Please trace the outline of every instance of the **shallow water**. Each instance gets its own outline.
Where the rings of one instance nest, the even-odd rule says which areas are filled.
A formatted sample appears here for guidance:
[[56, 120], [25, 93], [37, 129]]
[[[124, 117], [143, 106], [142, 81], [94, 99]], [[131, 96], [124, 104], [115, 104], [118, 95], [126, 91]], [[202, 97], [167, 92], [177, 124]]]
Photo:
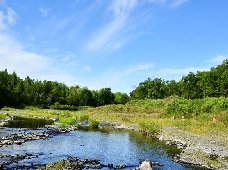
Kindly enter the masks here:
[[53, 123], [53, 121], [51, 120], [46, 119], [30, 118], [21, 117], [17, 116], [13, 116], [11, 121], [9, 121], [7, 127], [12, 128], [29, 128], [31, 129], [43, 127], [46, 125], [49, 125]]
[[[38, 156], [31, 159], [26, 159], [18, 162], [18, 165], [22, 165], [41, 164], [53, 162], [63, 159], [65, 159], [69, 156], [74, 156], [78, 157], [82, 159], [96, 159], [101, 161], [101, 163], [106, 164], [111, 163], [115, 165], [120, 164], [124, 164], [135, 167], [139, 165], [139, 161], [147, 159], [152, 161], [160, 163], [165, 166], [159, 167], [154, 167], [155, 170], [174, 170], [195, 169], [197, 168], [187, 167], [186, 165], [174, 162], [172, 157], [180, 151], [174, 146], [168, 146], [161, 142], [155, 139], [152, 139], [141, 134], [134, 132], [118, 131], [76, 131], [68, 133], [61, 134], [53, 137], [46, 140], [42, 140], [30, 141], [25, 143], [21, 145], [13, 145], [5, 147], [0, 148], [0, 153], [3, 154], [13, 155], [18, 154], [32, 154]], [[11, 168], [15, 166], [15, 164], [10, 164], [10, 165], [6, 167]], [[5, 129], [0, 129], [2, 132]]]

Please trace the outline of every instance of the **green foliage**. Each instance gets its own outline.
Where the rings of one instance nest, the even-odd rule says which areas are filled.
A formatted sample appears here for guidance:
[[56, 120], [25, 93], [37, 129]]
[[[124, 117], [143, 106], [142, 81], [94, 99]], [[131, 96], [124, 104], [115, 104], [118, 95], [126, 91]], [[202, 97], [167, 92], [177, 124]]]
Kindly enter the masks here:
[[99, 122], [95, 120], [91, 120], [90, 123], [90, 128], [95, 129], [97, 129], [99, 125]]
[[68, 124], [69, 125], [74, 125], [76, 123], [76, 119], [75, 118], [71, 118], [67, 117], [69, 118], [59, 118], [58, 122], [64, 125]]
[[70, 105], [62, 105], [58, 103], [54, 103], [56, 104], [50, 106], [51, 109], [62, 110], [68, 110], [77, 111], [78, 109], [78, 107]]
[[78, 109], [79, 111], [83, 111], [88, 109], [92, 107], [89, 106], [79, 106]]
[[165, 81], [161, 79], [155, 78], [157, 79], [151, 80], [149, 77], [147, 80], [139, 84], [139, 86], [134, 90], [130, 93], [131, 98], [134, 99], [147, 99], [145, 98], [152, 99], [161, 99], [167, 96], [166, 87]]
[[89, 116], [87, 115], [81, 115], [79, 119], [81, 121], [88, 121], [89, 120]]
[[110, 88], [103, 88], [99, 90], [98, 93], [98, 97], [97, 95], [98, 99], [98, 104], [99, 106], [103, 105], [112, 104], [114, 103], [114, 98], [115, 98], [113, 93], [112, 93]]
[[[99, 90], [90, 90], [86, 87], [75, 86], [69, 87], [62, 83], [50, 81], [40, 81], [32, 79], [29, 76], [24, 79], [19, 78], [15, 72], [11, 74], [6, 70], [0, 72], [0, 108], [5, 107], [21, 108], [25, 106], [38, 106], [42, 108], [49, 108], [63, 110], [77, 110], [77, 107], [82, 106], [90, 106], [94, 107], [112, 104], [124, 104], [129, 101], [129, 97], [127, 94], [118, 92], [113, 94], [110, 88], [103, 88]], [[209, 71], [190, 73], [177, 82], [175, 80], [165, 81], [159, 78], [151, 79], [149, 78], [143, 82], [140, 83], [130, 94], [130, 100], [151, 99], [163, 99], [172, 96], [178, 96], [187, 99], [200, 99], [210, 97], [228, 97], [228, 61], [226, 58], [223, 63], [213, 68]], [[212, 112], [222, 110], [226, 105], [226, 101], [224, 106], [223, 100], [219, 101], [214, 101], [211, 99], [208, 101], [194, 101], [194, 103], [188, 103], [188, 100], [175, 102], [180, 102], [180, 107], [172, 111], [172, 107], [179, 103], [173, 103], [169, 105], [168, 112], [181, 112], [185, 115], [196, 111], [197, 109], [204, 112]], [[196, 105], [201, 105], [201, 109]]]
[[19, 78], [15, 72], [9, 74], [7, 70], [3, 70], [5, 71], [0, 71], [0, 108], [5, 106], [12, 107], [21, 108], [21, 106], [38, 106], [44, 108], [48, 108], [51, 106], [52, 109], [67, 110], [77, 110], [77, 106], [99, 106], [107, 104], [111, 104], [114, 103], [114, 94], [112, 93], [110, 88], [104, 88], [97, 91], [92, 91], [85, 87], [75, 86], [69, 87], [62, 83], [55, 82], [51, 81], [42, 81], [34, 80], [27, 76], [24, 80]]
[[208, 97], [228, 97], [228, 61], [226, 58], [222, 64], [217, 66], [218, 67], [213, 68], [209, 71], [200, 72], [194, 73], [190, 72], [189, 74], [185, 76], [178, 82], [174, 80], [164, 82], [164, 80], [157, 78], [153, 79], [153, 80], [149, 78], [143, 82], [142, 82], [130, 93], [131, 99], [162, 99], [173, 95], [177, 95], [184, 98], [189, 99], [198, 99]]
[[0, 120], [3, 119], [7, 118], [6, 117], [6, 115], [4, 114], [0, 114]]
[[4, 107], [0, 110], [5, 111], [14, 111], [16, 109], [9, 107]]
[[154, 124], [144, 123], [140, 123], [139, 126], [142, 131], [148, 132], [154, 134], [159, 132], [160, 131], [160, 127]]
[[193, 100], [181, 98], [170, 101], [166, 106], [166, 113], [170, 115], [180, 116], [184, 116], [189, 117], [197, 115], [200, 113], [219, 113], [227, 110], [228, 108], [228, 98], [222, 97], [216, 98], [206, 97], [208, 98], [200, 99], [195, 99]]
[[114, 101], [116, 104], [125, 104], [129, 101], [129, 97], [126, 93], [116, 92], [118, 93], [114, 93], [115, 98]]

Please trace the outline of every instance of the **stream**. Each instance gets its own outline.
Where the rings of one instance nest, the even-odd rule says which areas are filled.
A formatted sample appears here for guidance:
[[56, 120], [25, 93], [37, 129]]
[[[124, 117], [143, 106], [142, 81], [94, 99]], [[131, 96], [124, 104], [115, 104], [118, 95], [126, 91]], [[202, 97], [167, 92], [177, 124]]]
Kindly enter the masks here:
[[[146, 160], [150, 160], [154, 162], [159, 162], [162, 166], [153, 166], [153, 170], [170, 170], [201, 169], [193, 166], [175, 162], [173, 158], [181, 152], [176, 146], [169, 146], [158, 140], [150, 137], [147, 137], [140, 133], [133, 131], [116, 130], [109, 128], [108, 129], [104, 128], [104, 129], [94, 131], [84, 130], [71, 131], [71, 132], [59, 134], [43, 140], [34, 140], [28, 141], [20, 145], [15, 145], [15, 144], [0, 148], [0, 155], [33, 155], [33, 156], [28, 159], [19, 160], [3, 166], [3, 169], [7, 169], [14, 168], [25, 165], [27, 166], [39, 164], [46, 164], [56, 162], [56, 161], [66, 159], [70, 156], [77, 157], [81, 159], [91, 159], [100, 160], [101, 163], [106, 165], [110, 163], [114, 165], [124, 164], [130, 167], [123, 169], [133, 169], [139, 166], [141, 161]], [[47, 129], [39, 126], [33, 126], [31, 130], [24, 127], [17, 126], [16, 128], [8, 127], [0, 128], [0, 136], [8, 135], [9, 134], [25, 132], [48, 131]], [[0, 162], [4, 162], [4, 159], [0, 158]], [[28, 121], [32, 122], [31, 119]]]

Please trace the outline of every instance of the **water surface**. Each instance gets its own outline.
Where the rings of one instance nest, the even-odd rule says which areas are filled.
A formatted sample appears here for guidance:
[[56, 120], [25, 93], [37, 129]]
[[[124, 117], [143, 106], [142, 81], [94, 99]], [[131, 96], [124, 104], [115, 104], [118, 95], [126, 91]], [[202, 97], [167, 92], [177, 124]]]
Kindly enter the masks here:
[[[159, 162], [165, 166], [159, 167], [154, 167], [154, 169], [160, 170], [173, 170], [196, 169], [195, 167], [187, 167], [186, 165], [174, 162], [172, 157], [180, 151], [174, 146], [168, 146], [158, 140], [143, 136], [144, 135], [134, 132], [118, 131], [76, 131], [68, 133], [61, 134], [53, 137], [46, 140], [42, 140], [30, 141], [25, 143], [21, 145], [12, 145], [5, 147], [0, 148], [0, 153], [5, 154], [13, 155], [18, 154], [32, 154], [38, 156], [31, 159], [26, 159], [18, 162], [18, 165], [44, 164], [46, 163], [55, 162], [62, 159], [65, 159], [69, 156], [74, 156], [78, 157], [82, 159], [96, 159], [101, 161], [101, 163], [106, 164], [111, 163], [115, 165], [120, 164], [124, 164], [135, 167], [139, 166], [139, 162], [142, 160], [148, 159], [155, 162]], [[7, 167], [11, 168], [16, 165], [12, 164]]]

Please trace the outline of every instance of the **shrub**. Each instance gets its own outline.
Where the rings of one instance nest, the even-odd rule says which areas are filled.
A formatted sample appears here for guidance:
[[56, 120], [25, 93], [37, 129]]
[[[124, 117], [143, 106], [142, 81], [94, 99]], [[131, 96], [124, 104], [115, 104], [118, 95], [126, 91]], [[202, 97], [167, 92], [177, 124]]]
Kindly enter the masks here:
[[79, 119], [81, 121], [88, 121], [89, 120], [89, 116], [87, 115], [81, 115]]
[[6, 106], [1, 109], [3, 111], [14, 111], [16, 109], [9, 107]]
[[97, 129], [99, 125], [99, 122], [95, 120], [91, 120], [90, 123], [90, 128], [95, 129]]
[[139, 126], [142, 131], [149, 132], [155, 134], [153, 133], [158, 133], [160, 130], [159, 126], [158, 126], [154, 124], [139, 123]]
[[61, 105], [57, 103], [58, 104], [54, 103], [56, 104], [50, 106], [51, 109], [62, 110], [68, 110], [77, 111], [78, 109], [78, 107], [70, 105]]
[[166, 106], [165, 113], [166, 111], [166, 114], [178, 116], [185, 116], [187, 117], [193, 115], [191, 114], [207, 113], [219, 113], [228, 109], [228, 99], [223, 97], [216, 98], [210, 97], [206, 97], [208, 98], [200, 99], [196, 99], [192, 100], [186, 99], [181, 99], [181, 98], [170, 101]]
[[92, 107], [88, 106], [79, 106], [78, 109], [79, 111], [86, 110]]
[[63, 124], [74, 125], [76, 123], [76, 119], [74, 118], [59, 118], [58, 122]]
[[3, 119], [7, 118], [6, 117], [6, 115], [2, 114], [0, 114], [0, 120]]

